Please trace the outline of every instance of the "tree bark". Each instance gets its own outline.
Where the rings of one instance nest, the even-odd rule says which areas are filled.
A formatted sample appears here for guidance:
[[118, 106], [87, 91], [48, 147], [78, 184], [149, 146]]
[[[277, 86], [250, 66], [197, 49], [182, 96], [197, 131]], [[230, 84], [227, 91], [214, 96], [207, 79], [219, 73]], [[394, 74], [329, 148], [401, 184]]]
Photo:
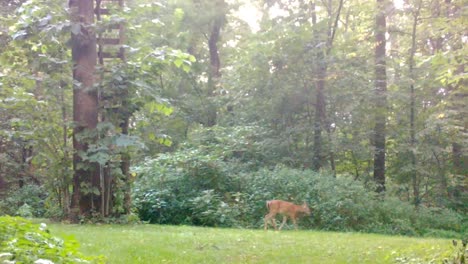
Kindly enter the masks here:
[[[323, 159], [322, 148], [323, 144], [322, 133], [323, 129], [325, 128], [330, 140], [328, 153], [331, 169], [334, 176], [336, 171], [335, 166], [334, 154], [331, 142], [331, 135], [330, 124], [326, 117], [326, 102], [324, 92], [326, 84], [328, 66], [327, 61], [333, 46], [334, 39], [338, 26], [338, 22], [343, 4], [343, 0], [341, 0], [339, 3], [335, 18], [333, 24], [330, 22], [327, 31], [326, 44], [324, 49], [320, 48], [316, 55], [318, 64], [316, 76], [316, 83], [315, 118], [313, 127], [314, 133], [314, 148], [312, 164], [315, 171], [318, 171], [323, 165]], [[316, 8], [315, 2], [312, 2], [311, 11], [312, 9], [312, 23], [314, 27], [317, 23]], [[321, 41], [321, 35], [318, 29], [314, 29], [314, 35], [315, 41]], [[328, 2], [329, 18], [329, 22], [333, 18], [331, 1]]]
[[376, 42], [375, 53], [375, 110], [374, 145], [374, 180], [377, 185], [377, 192], [381, 193], [385, 191], [385, 169], [386, 133], [387, 103], [387, 95], [386, 56], [386, 38], [385, 40], [386, 26], [385, 0], [377, 0], [376, 28], [375, 37]]
[[[227, 4], [222, 0], [217, 0], [215, 4], [217, 14], [214, 18], [211, 29], [210, 36], [208, 42], [209, 51], [210, 59], [210, 70], [207, 97], [213, 97], [220, 80], [221, 74], [220, 70], [221, 66], [218, 47], [218, 43], [220, 39], [220, 35], [221, 29], [225, 22], [225, 13], [224, 6]], [[210, 127], [216, 125], [217, 121], [217, 106], [212, 102], [210, 100], [207, 106], [206, 120], [204, 121], [205, 125]]]
[[[94, 22], [94, 15], [93, 0], [70, 0], [71, 17], [72, 25], [80, 28], [79, 32], [74, 31], [72, 34], [72, 46], [73, 74], [74, 83], [73, 92], [73, 118], [75, 125], [73, 133], [73, 146], [75, 151], [73, 159], [74, 170], [72, 202], [71, 205], [71, 218], [75, 220], [81, 215], [89, 215], [94, 210], [99, 212], [100, 199], [99, 195], [93, 194], [91, 191], [93, 187], [99, 189], [99, 173], [97, 165], [83, 160], [80, 154], [85, 154], [88, 149], [89, 139], [84, 140], [83, 136], [87, 134], [86, 138], [90, 138], [89, 132], [95, 129], [98, 122], [98, 99], [97, 92], [93, 87], [96, 62], [97, 57], [95, 32], [93, 31], [91, 26]], [[84, 186], [88, 187], [85, 189], [81, 188]]]
[[415, 104], [416, 98], [414, 85], [415, 81], [414, 64], [414, 58], [416, 51], [416, 34], [417, 26], [419, 18], [419, 14], [421, 6], [421, 2], [419, 2], [419, 5], [413, 14], [412, 37], [412, 43], [409, 56], [409, 67], [410, 89], [410, 150], [411, 170], [411, 174], [413, 189], [413, 201], [415, 206], [418, 206], [420, 202], [420, 182], [419, 177], [417, 171], [416, 146], [416, 129], [415, 125], [416, 113], [416, 108]]
[[[131, 186], [130, 163], [130, 154], [125, 149], [121, 154], [121, 161], [120, 165], [123, 176], [124, 182], [125, 182], [124, 187], [124, 209], [126, 214], [131, 214]], [[125, 100], [123, 108], [126, 113], [122, 120], [120, 126], [122, 134], [128, 135], [129, 121], [128, 106]]]

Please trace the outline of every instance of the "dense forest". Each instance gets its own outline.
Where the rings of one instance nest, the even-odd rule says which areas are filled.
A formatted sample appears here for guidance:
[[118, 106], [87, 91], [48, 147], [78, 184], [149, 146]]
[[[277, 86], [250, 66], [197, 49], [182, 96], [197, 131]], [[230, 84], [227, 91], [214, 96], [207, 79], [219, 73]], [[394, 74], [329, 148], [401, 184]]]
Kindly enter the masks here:
[[261, 228], [266, 213], [265, 200], [279, 199], [311, 205], [312, 217], [303, 220], [301, 226], [329, 230], [350, 230], [415, 235], [433, 232], [463, 232], [467, 230], [468, 182], [467, 80], [465, 70], [467, 55], [466, 7], [462, 0], [199, 0], [95, 0], [80, 1], [38, 0], [0, 0], [0, 214], [68, 219], [72, 221], [148, 221], [152, 223]]

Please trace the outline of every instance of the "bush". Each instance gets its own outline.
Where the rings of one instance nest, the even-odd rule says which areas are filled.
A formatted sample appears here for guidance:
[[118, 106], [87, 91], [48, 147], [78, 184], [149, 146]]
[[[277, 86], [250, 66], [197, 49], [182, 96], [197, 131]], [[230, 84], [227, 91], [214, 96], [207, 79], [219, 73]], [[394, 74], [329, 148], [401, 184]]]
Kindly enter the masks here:
[[[263, 217], [267, 214], [266, 201], [273, 199], [287, 200], [299, 204], [305, 201], [311, 206], [312, 216], [300, 218], [300, 227], [340, 231], [358, 231], [405, 235], [442, 234], [436, 230], [444, 230], [461, 234], [467, 227], [462, 225], [464, 220], [460, 215], [447, 209], [438, 209], [421, 207], [417, 211], [412, 204], [391, 197], [383, 199], [361, 182], [345, 177], [334, 177], [330, 175], [324, 175], [308, 170], [300, 170], [279, 166], [273, 169], [261, 169], [255, 172], [248, 172], [236, 167], [235, 163], [206, 157], [196, 158], [180, 153], [173, 155], [164, 155], [158, 159], [149, 161], [137, 168], [139, 176], [135, 183], [133, 200], [139, 216], [142, 220], [162, 224], [187, 224], [212, 226], [258, 228], [263, 226]], [[210, 164], [210, 169], [205, 168]]]
[[146, 221], [151, 223], [168, 224], [190, 224], [189, 216], [190, 212], [188, 204], [189, 200], [195, 197], [194, 192], [190, 185], [184, 182], [184, 175], [182, 171], [171, 165], [163, 165], [157, 160], [151, 160], [144, 163], [140, 166], [134, 169], [138, 176], [132, 191], [132, 201], [138, 215], [142, 221]]
[[[230, 192], [225, 190], [231, 188], [228, 180], [221, 181], [226, 184], [219, 185], [220, 181], [216, 180], [214, 182], [206, 181], [205, 184], [197, 184], [194, 182], [204, 177], [193, 173], [192, 169], [186, 170], [177, 169], [171, 162], [161, 162], [161, 160], [152, 160], [135, 169], [139, 176], [134, 185], [133, 194], [133, 203], [141, 220], [152, 223], [167, 224], [189, 224], [207, 226], [242, 226], [239, 215], [243, 215], [246, 207], [243, 204], [245, 199], [240, 192]], [[196, 170], [201, 174], [205, 173], [205, 170]], [[220, 178], [225, 176], [214, 175], [213, 178]]]
[[22, 216], [27, 217], [43, 217], [46, 211], [44, 206], [44, 202], [47, 196], [47, 194], [42, 186], [35, 185], [26, 185], [21, 188], [11, 191], [7, 194], [7, 198], [0, 202], [0, 210], [3, 214], [12, 215]]
[[47, 229], [45, 224], [38, 225], [22, 218], [15, 217], [4, 216], [0, 218], [0, 255], [3, 256], [0, 260], [4, 263], [31, 263], [42, 260], [42, 263], [48, 263], [47, 260], [56, 263], [78, 263], [82, 262], [97, 263], [106, 263], [102, 257], [87, 257], [78, 252], [78, 243], [72, 239], [63, 240], [51, 235]]

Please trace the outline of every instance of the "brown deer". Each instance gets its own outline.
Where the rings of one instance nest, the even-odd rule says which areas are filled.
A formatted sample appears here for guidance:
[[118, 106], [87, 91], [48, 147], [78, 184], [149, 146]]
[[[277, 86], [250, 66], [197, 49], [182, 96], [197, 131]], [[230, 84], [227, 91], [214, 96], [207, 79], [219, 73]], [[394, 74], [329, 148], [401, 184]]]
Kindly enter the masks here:
[[268, 224], [270, 221], [276, 231], [277, 229], [275, 221], [275, 217], [278, 213], [283, 215], [283, 221], [279, 229], [280, 231], [287, 221], [287, 217], [291, 218], [295, 228], [297, 231], [297, 218], [299, 213], [303, 213], [308, 215], [312, 214], [308, 206], [305, 202], [301, 205], [297, 205], [292, 203], [280, 200], [271, 200], [266, 202], [266, 205], [269, 211], [269, 212], [264, 218], [264, 229], [267, 230], [268, 228]]

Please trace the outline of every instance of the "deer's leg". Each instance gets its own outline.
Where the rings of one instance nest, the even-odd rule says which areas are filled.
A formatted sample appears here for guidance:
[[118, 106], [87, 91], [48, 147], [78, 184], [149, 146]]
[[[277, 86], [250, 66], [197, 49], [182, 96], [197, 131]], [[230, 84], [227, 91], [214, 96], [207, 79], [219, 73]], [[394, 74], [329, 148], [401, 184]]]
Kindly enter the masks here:
[[279, 229], [280, 231], [282, 228], [285, 224], [287, 220], [287, 216], [283, 216], [283, 220], [281, 225]]
[[270, 219], [273, 226], [275, 230], [277, 230], [276, 221], [275, 222], [275, 217], [273, 217]]
[[268, 228], [268, 224], [269, 220], [268, 216], [270, 215], [265, 215], [264, 220], [264, 230], [267, 230]]
[[297, 222], [296, 218], [292, 218], [293, 223], [296, 231], [297, 230], [298, 230]]
[[268, 224], [271, 220], [271, 223], [276, 231], [276, 224], [274, 220], [275, 214], [272, 214], [271, 213], [267, 214], [264, 218], [264, 230], [267, 230], [268, 228]]

